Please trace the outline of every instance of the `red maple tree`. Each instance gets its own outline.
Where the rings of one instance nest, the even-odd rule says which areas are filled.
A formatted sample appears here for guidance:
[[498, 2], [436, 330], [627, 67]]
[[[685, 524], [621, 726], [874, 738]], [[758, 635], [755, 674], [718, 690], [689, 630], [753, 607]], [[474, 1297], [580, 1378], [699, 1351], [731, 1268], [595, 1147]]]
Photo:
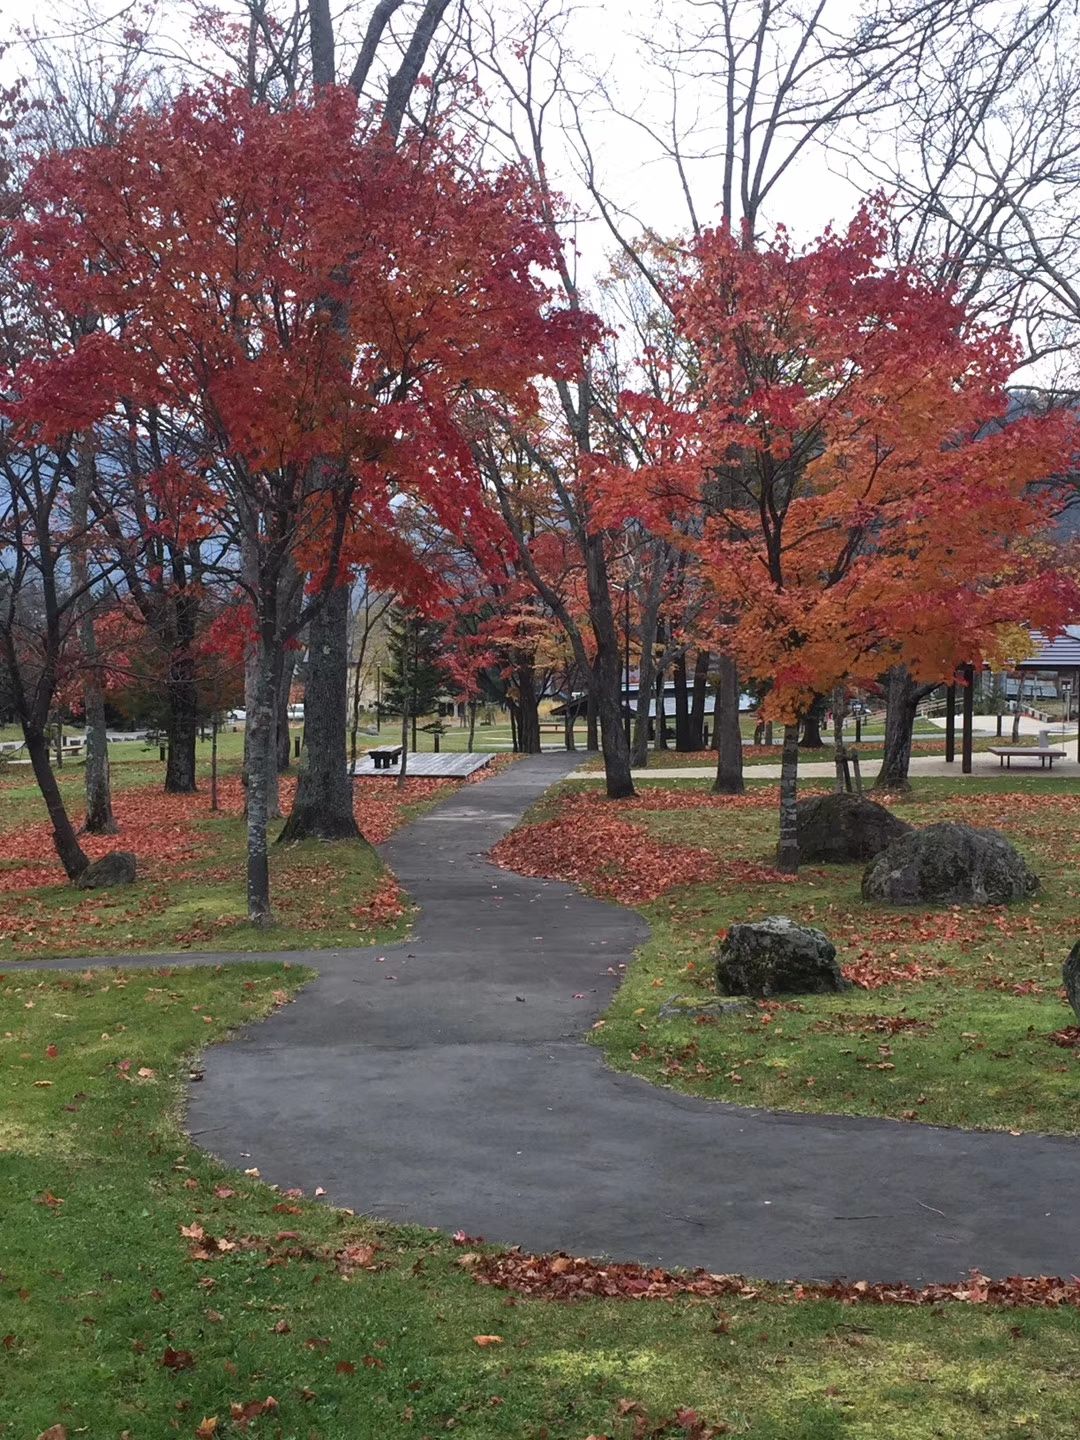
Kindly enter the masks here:
[[[20, 425], [45, 433], [149, 412], [186, 443], [163, 477], [189, 530], [217, 537], [217, 569], [231, 566], [255, 614], [257, 677], [249, 715], [248, 910], [257, 923], [269, 919], [267, 772], [272, 766], [274, 660], [355, 563], [397, 589], [410, 558], [396, 519], [401, 497], [415, 496], [451, 531], [470, 526], [477, 541], [492, 521], [479, 499], [469, 446], [457, 419], [462, 402], [533, 406], [532, 380], [579, 364], [583, 324], [553, 304], [541, 273], [553, 260], [553, 241], [534, 218], [532, 196], [518, 171], [483, 173], [448, 135], [431, 127], [396, 146], [349, 91], [326, 90], [314, 101], [271, 111], [240, 91], [221, 85], [183, 96], [159, 114], [140, 113], [121, 126], [111, 147], [48, 156], [28, 185], [34, 213], [18, 232], [25, 270], [49, 301], [73, 313], [93, 313], [102, 328], [21, 385]], [[285, 595], [295, 573], [309, 575], [305, 604], [290, 608]]]

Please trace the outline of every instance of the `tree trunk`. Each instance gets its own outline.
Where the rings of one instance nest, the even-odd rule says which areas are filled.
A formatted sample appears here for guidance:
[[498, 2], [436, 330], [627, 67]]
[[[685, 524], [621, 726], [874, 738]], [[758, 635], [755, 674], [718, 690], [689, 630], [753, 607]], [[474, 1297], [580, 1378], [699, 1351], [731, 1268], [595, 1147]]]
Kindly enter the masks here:
[[[243, 781], [249, 804], [253, 772], [256, 762], [252, 739], [253, 718], [260, 686], [260, 649], [258, 642], [250, 647], [245, 658], [245, 727], [243, 769]], [[276, 695], [276, 661], [271, 654], [268, 662], [274, 669], [269, 678], [271, 689], [271, 739], [265, 750], [260, 752], [263, 764], [269, 766], [269, 774], [263, 779], [267, 820], [281, 817], [276, 750], [276, 715], [274, 702]]]
[[1024, 676], [1022, 672], [1018, 672], [1017, 683], [1017, 691], [1015, 709], [1013, 717], [1011, 739], [1013, 744], [1018, 744], [1020, 739], [1020, 724], [1023, 699]]
[[473, 749], [477, 715], [477, 701], [471, 700], [468, 707], [468, 738], [467, 749], [471, 752]]
[[520, 752], [526, 754], [541, 754], [541, 739], [535, 676], [535, 671], [531, 665], [522, 665], [517, 668], [516, 675], [518, 694], [518, 741]]
[[311, 620], [309, 632], [309, 657], [305, 691], [306, 760], [299, 777], [292, 811], [278, 838], [278, 844], [308, 839], [330, 841], [363, 839], [354, 815], [352, 785], [347, 763], [347, 654], [349, 591], [343, 585], [329, 592]]
[[666, 679], [665, 668], [662, 664], [657, 667], [656, 686], [656, 712], [654, 724], [655, 745], [658, 750], [665, 750], [669, 749], [666, 722], [665, 697], [665, 685]]
[[44, 731], [27, 727], [24, 722], [23, 734], [35, 778], [46, 805], [52, 830], [53, 843], [69, 880], [75, 880], [89, 865], [89, 859], [80, 847], [74, 827], [67, 813], [55, 775], [50, 762], [48, 739]]
[[254, 663], [252, 692], [248, 699], [246, 737], [249, 760], [247, 794], [247, 886], [248, 918], [253, 925], [263, 928], [273, 924], [270, 897], [268, 846], [268, 828], [271, 800], [271, 779], [276, 780], [275, 745], [276, 732], [275, 713], [275, 655], [263, 636], [259, 641]]
[[720, 655], [718, 665], [718, 685], [714, 718], [718, 753], [716, 778], [712, 789], [714, 794], [742, 794], [745, 789], [743, 774], [743, 751], [739, 717], [739, 700], [740, 694], [737, 667], [733, 658], [727, 655]]
[[567, 752], [574, 752], [576, 748], [574, 729], [575, 719], [570, 701], [568, 700], [564, 715], [564, 747]]
[[704, 737], [705, 721], [705, 706], [711, 657], [710, 652], [706, 650], [698, 650], [695, 657], [689, 723], [689, 748], [696, 752], [707, 748]]
[[[409, 716], [407, 706], [402, 710], [401, 725], [401, 756], [397, 778], [395, 783], [398, 789], [404, 789], [407, 780], [409, 747]], [[406, 696], [408, 695], [407, 683], [404, 688]], [[407, 646], [406, 648], [405, 662], [407, 666]]]
[[844, 769], [844, 751], [843, 732], [844, 710], [844, 688], [839, 686], [833, 691], [832, 706], [835, 777], [834, 788], [837, 793], [845, 791], [847, 787]]
[[777, 869], [784, 874], [798, 874], [799, 854], [797, 832], [797, 784], [799, 749], [799, 723], [785, 724], [781, 771], [779, 817], [779, 840], [777, 852]]
[[622, 703], [621, 660], [617, 647], [608, 646], [598, 653], [595, 675], [597, 712], [599, 717], [601, 745], [604, 759], [607, 797], [611, 799], [631, 798], [636, 793], [633, 785]]
[[198, 619], [199, 601], [189, 589], [184, 589], [170, 601], [175, 629], [170, 650], [167, 685], [169, 702], [169, 716], [167, 724], [168, 747], [165, 782], [165, 793], [187, 794], [196, 792], [197, 721], [199, 699], [196, 678], [194, 650]]
[[817, 700], [802, 721], [802, 735], [801, 744], [803, 748], [820, 749], [825, 748], [825, 742], [821, 733], [821, 721], [819, 704]]
[[276, 763], [279, 774], [289, 770], [291, 763], [291, 738], [289, 713], [291, 689], [296, 667], [296, 651], [290, 647], [283, 655], [282, 672], [277, 694], [276, 713]]
[[917, 706], [934, 687], [918, 686], [907, 667], [901, 664], [892, 667], [886, 675], [886, 715], [883, 762], [872, 788], [878, 791], [901, 793], [910, 791], [909, 768]]
[[216, 813], [219, 809], [218, 796], [218, 722], [216, 715], [212, 722], [211, 735], [211, 810]]
[[586, 716], [587, 725], [586, 748], [588, 752], [595, 752], [599, 750], [598, 713], [595, 693], [591, 685], [588, 690]]
[[686, 652], [682, 651], [674, 659], [672, 667], [675, 686], [675, 750], [684, 753], [692, 748], [690, 742]]
[[72, 524], [81, 537], [72, 548], [72, 583], [80, 592], [78, 630], [83, 672], [83, 696], [85, 719], [85, 791], [86, 803], [84, 831], [96, 834], [116, 834], [118, 828], [112, 811], [105, 702], [93, 616], [93, 597], [90, 589], [86, 539], [89, 511], [89, 498], [95, 476], [95, 463], [93, 451], [84, 443], [79, 446], [77, 478], [72, 507]]
[[631, 764], [633, 768], [644, 768], [648, 765], [650, 724], [656, 669], [656, 642], [660, 624], [659, 618], [661, 569], [655, 566], [653, 582], [648, 587], [640, 618], [639, 680], [631, 752]]
[[195, 679], [194, 659], [189, 649], [176, 648], [170, 658], [169, 675], [167, 687], [169, 706], [166, 729], [167, 749], [165, 792], [172, 794], [196, 793], [196, 770], [198, 719], [198, 691]]
[[[105, 702], [96, 669], [88, 671], [83, 687], [86, 728], [85, 792], [86, 806], [84, 829], [87, 833], [112, 835], [117, 833], [118, 828], [112, 809]], [[81, 642], [84, 658], [92, 663], [96, 656], [92, 619], [87, 615], [81, 622], [82, 637]]]

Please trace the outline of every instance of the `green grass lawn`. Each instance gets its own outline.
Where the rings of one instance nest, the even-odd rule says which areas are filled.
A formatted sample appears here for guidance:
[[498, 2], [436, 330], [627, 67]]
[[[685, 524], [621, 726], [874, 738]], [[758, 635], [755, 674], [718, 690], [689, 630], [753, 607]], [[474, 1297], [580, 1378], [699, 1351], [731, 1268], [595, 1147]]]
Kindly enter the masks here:
[[385, 1227], [270, 1189], [254, 1176], [227, 1172], [191, 1144], [180, 1128], [181, 1089], [201, 1047], [286, 1001], [307, 973], [283, 966], [241, 964], [227, 969], [0, 976], [0, 1435], [11, 1440], [261, 1436], [281, 1440], [418, 1440], [455, 1433], [477, 1440], [636, 1440], [726, 1434], [760, 1440], [999, 1440], [1019, 1436], [1069, 1440], [1076, 1434], [1080, 1312], [951, 1305], [917, 1308], [802, 1302], [764, 1286], [753, 1297], [655, 1302], [526, 1300], [476, 1283], [460, 1248], [428, 1231]]
[[[169, 952], [179, 950], [281, 950], [353, 946], [401, 936], [408, 923], [409, 907], [371, 846], [306, 844], [271, 848], [272, 890], [276, 924], [268, 930], [254, 930], [246, 920], [244, 825], [239, 770], [243, 736], [225, 736], [221, 761], [221, 813], [210, 812], [208, 746], [200, 746], [197, 796], [165, 796], [162, 792], [163, 768], [156, 759], [123, 751], [111, 768], [119, 835], [83, 841], [92, 857], [111, 849], [132, 849], [138, 857], [139, 879], [135, 885], [97, 892], [73, 891], [54, 859], [40, 794], [27, 767], [9, 766], [0, 777], [0, 962], [77, 955]], [[392, 827], [422, 813], [456, 787], [456, 782], [414, 779], [400, 796], [392, 780], [356, 781], [356, 808], [359, 825], [375, 842], [386, 837]], [[77, 822], [83, 805], [83, 766], [67, 763], [58, 774], [69, 813]], [[282, 781], [285, 811], [294, 780]]]
[[[630, 968], [605, 1019], [593, 1035], [611, 1064], [689, 1093], [782, 1110], [874, 1115], [948, 1125], [1074, 1134], [1080, 1132], [1080, 1048], [1061, 1048], [1050, 1037], [1076, 1021], [1060, 992], [1062, 962], [1079, 935], [1080, 783], [1015, 776], [963, 781], [919, 779], [914, 795], [894, 808], [915, 825], [950, 818], [1003, 830], [1028, 854], [1042, 878], [1042, 891], [1031, 904], [954, 910], [894, 909], [861, 901], [861, 865], [807, 865], [793, 884], [765, 872], [745, 878], [739, 863], [770, 867], [778, 830], [773, 803], [758, 808], [713, 802], [701, 809], [664, 809], [665, 784], [647, 781], [631, 810], [612, 805], [611, 813], [645, 829], [656, 847], [699, 847], [719, 861], [717, 879], [669, 891], [642, 907], [653, 934]], [[729, 924], [779, 913], [823, 929], [837, 945], [838, 959], [875, 986], [838, 995], [794, 997], [786, 1003], [753, 1003], [743, 1012], [661, 1020], [660, 1007], [680, 996], [692, 1008], [716, 994], [713, 955]], [[589, 828], [588, 803], [567, 786], [549, 794], [528, 819], [533, 823], [563, 814], [571, 833]], [[604, 889], [617, 860], [593, 880]], [[693, 786], [704, 800], [705, 782], [687, 781], [679, 789]]]

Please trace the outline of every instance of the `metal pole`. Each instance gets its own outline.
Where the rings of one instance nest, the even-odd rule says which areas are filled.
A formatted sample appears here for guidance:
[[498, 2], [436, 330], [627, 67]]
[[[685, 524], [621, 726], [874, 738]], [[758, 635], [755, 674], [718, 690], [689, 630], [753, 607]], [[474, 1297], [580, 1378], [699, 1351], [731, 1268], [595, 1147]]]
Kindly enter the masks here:
[[946, 740], [945, 759], [947, 763], [954, 763], [955, 757], [956, 685], [952, 684], [946, 689]]
[[973, 728], [975, 671], [973, 664], [966, 664], [963, 668], [963, 675], [965, 682], [962, 710], [962, 774], [972, 774]]

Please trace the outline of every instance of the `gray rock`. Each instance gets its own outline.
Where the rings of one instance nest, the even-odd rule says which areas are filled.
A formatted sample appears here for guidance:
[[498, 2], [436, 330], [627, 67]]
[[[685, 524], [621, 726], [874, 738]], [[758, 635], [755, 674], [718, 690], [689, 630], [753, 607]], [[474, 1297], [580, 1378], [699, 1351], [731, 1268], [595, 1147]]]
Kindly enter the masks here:
[[837, 963], [835, 947], [822, 931], [797, 924], [787, 917], [773, 916], [758, 922], [732, 925], [717, 954], [717, 984], [721, 993], [765, 997], [786, 994], [839, 992], [851, 988]]
[[798, 844], [801, 859], [809, 861], [843, 862], [869, 860], [902, 835], [910, 833], [912, 826], [885, 807], [864, 796], [845, 792], [835, 792], [802, 800], [797, 805]]
[[658, 1015], [659, 1020], [714, 1018], [719, 1018], [725, 1015], [745, 1013], [750, 1007], [747, 1001], [735, 999], [723, 999], [712, 997], [673, 995], [659, 1008]]
[[77, 886], [81, 889], [98, 889], [134, 883], [136, 879], [137, 865], [136, 857], [132, 852], [115, 851], [108, 854], [90, 865], [77, 879]]
[[868, 863], [862, 879], [862, 898], [897, 905], [939, 904], [944, 905], [1002, 904], [1031, 897], [1038, 888], [1039, 880], [1018, 850], [1001, 833], [946, 821], [901, 837]]
[[1068, 1000], [1080, 1022], [1080, 942], [1077, 942], [1071, 950], [1063, 965], [1062, 978]]

